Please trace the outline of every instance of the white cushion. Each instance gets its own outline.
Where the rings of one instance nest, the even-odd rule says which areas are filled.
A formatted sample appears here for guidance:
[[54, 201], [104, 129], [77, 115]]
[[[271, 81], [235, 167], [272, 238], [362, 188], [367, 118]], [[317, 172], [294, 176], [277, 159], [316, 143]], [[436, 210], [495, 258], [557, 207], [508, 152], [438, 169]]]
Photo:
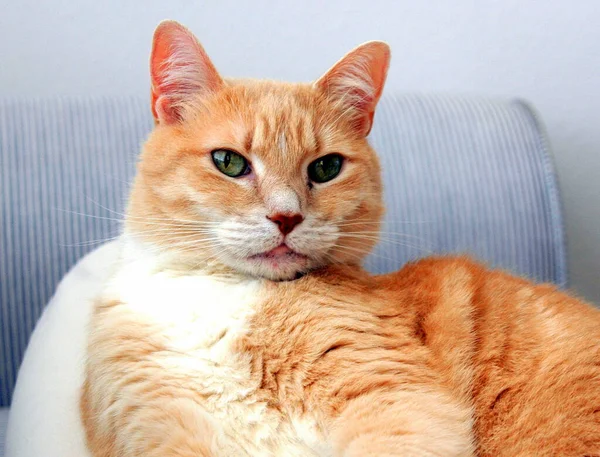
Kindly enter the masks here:
[[78, 410], [78, 402], [83, 375], [87, 334], [86, 330], [94, 301], [110, 273], [114, 262], [118, 257], [118, 242], [112, 242], [96, 250], [85, 257], [65, 276], [37, 325], [29, 343], [18, 377], [7, 428], [5, 457], [85, 457], [89, 455], [84, 443], [84, 437]]

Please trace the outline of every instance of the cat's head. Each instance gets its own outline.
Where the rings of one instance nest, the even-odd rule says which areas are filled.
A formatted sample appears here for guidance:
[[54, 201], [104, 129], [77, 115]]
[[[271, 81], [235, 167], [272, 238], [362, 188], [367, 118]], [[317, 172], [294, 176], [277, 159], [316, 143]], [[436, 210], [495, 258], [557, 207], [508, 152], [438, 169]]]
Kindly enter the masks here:
[[264, 81], [222, 79], [195, 37], [178, 23], [168, 21], [160, 24], [155, 32], [151, 58], [152, 111], [157, 124], [143, 150], [129, 205], [126, 229], [129, 235], [142, 240], [148, 247], [182, 264], [222, 266], [246, 274], [274, 279], [289, 279], [307, 271], [334, 263], [359, 263], [375, 245], [383, 211], [379, 162], [365, 138], [371, 129], [376, 105], [382, 93], [390, 58], [389, 46], [381, 42], [368, 42], [350, 52], [314, 83], [298, 84]]

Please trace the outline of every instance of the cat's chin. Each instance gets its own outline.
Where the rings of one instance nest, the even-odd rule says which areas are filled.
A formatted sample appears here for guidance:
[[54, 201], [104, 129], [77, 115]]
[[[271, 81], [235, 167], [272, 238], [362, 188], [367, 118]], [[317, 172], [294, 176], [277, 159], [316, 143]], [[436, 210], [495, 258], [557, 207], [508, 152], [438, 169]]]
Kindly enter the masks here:
[[245, 273], [254, 276], [276, 281], [294, 280], [308, 271], [316, 267], [313, 259], [290, 249], [285, 246], [280, 246], [270, 251], [254, 255], [238, 261], [236, 268]]
[[261, 277], [272, 280], [279, 281], [296, 279], [300, 273], [300, 275], [311, 269], [310, 260], [305, 256], [297, 254], [290, 254], [287, 256], [279, 258], [263, 257], [262, 256], [247, 259], [244, 263], [243, 269], [254, 276]]

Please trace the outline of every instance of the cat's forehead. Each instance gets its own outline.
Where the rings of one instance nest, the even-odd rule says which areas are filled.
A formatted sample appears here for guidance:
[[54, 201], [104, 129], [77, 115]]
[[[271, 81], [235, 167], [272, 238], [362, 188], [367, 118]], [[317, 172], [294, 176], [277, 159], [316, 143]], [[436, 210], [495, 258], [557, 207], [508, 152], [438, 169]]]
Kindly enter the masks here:
[[315, 116], [308, 108], [301, 106], [292, 98], [273, 100], [268, 97], [255, 111], [246, 125], [247, 131], [247, 140], [250, 150], [259, 153], [276, 150], [283, 155], [292, 157], [299, 154], [318, 150], [320, 133], [316, 121]]
[[278, 83], [266, 81], [234, 82], [227, 97], [227, 103], [231, 104], [227, 110], [229, 114], [228, 122], [238, 143], [243, 138], [244, 150], [257, 154], [266, 155], [276, 152], [278, 157], [285, 157], [290, 160], [303, 158], [307, 153], [311, 154], [318, 153], [327, 139], [327, 135], [330, 130], [325, 121], [327, 108], [319, 97], [309, 85]]

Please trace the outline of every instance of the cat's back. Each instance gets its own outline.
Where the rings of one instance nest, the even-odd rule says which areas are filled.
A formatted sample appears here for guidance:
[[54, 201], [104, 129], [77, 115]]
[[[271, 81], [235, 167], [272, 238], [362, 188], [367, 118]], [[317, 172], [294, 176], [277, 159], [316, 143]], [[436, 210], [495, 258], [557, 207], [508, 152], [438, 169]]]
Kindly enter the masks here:
[[408, 265], [397, 272], [379, 277], [378, 287], [389, 295], [390, 308], [401, 307], [414, 319], [418, 334], [425, 345], [447, 357], [460, 348], [464, 360], [472, 360], [476, 365], [501, 367], [506, 372], [537, 367], [541, 359], [550, 360], [553, 356], [558, 360], [583, 360], [587, 355], [592, 358], [600, 356], [600, 310], [570, 295], [551, 284], [538, 284], [500, 270], [491, 269], [467, 257], [428, 257]]
[[[468, 321], [476, 325], [473, 329], [480, 337], [487, 332], [500, 332], [509, 324], [515, 333], [537, 332], [536, 338], [539, 342], [547, 338], [587, 331], [595, 332], [600, 331], [600, 310], [560, 289], [552, 284], [539, 284], [498, 269], [493, 269], [466, 256], [443, 256], [425, 258], [408, 264], [398, 271], [377, 277], [377, 287], [389, 296], [391, 306], [402, 306], [419, 316], [432, 318], [434, 314], [441, 319]], [[532, 324], [539, 324], [544, 328], [532, 328]]]
[[488, 269], [483, 265], [463, 257], [442, 257], [425, 259], [408, 265], [399, 271], [381, 278], [381, 286], [390, 293], [390, 298], [401, 297], [400, 301], [391, 306], [404, 306], [412, 313], [416, 330], [438, 370], [457, 395], [471, 399], [477, 420], [475, 430], [482, 456], [515, 455], [546, 455], [541, 452], [551, 442], [555, 455], [584, 455], [590, 447], [600, 449], [600, 310], [548, 284], [535, 284], [502, 271]]

